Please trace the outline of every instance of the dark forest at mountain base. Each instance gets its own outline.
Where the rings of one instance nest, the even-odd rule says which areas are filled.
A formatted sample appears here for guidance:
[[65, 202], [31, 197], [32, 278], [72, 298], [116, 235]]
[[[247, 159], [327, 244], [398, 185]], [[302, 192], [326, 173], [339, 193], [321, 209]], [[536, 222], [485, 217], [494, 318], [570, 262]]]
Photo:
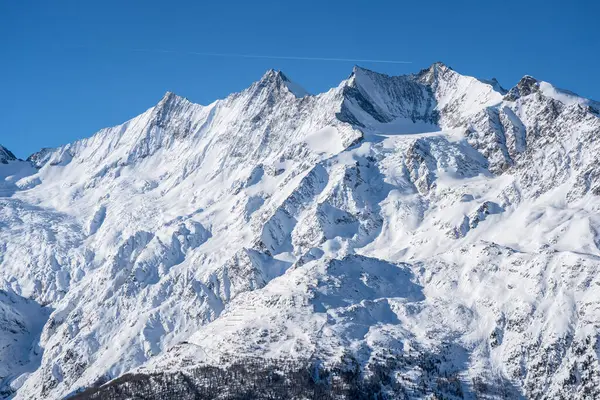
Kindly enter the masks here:
[[[317, 361], [299, 360], [270, 360], [255, 358], [238, 361], [225, 367], [201, 366], [176, 372], [144, 373], [126, 374], [106, 384], [88, 389], [69, 398], [70, 400], [113, 399], [181, 399], [185, 400], [224, 399], [313, 399], [317, 400], [342, 399], [406, 399], [416, 396], [430, 396], [434, 399], [486, 398], [491, 395], [495, 398], [517, 398], [521, 397], [505, 382], [484, 383], [479, 377], [468, 384], [468, 396], [463, 391], [463, 383], [457, 374], [440, 371], [438, 358], [428, 356], [421, 356], [410, 360], [404, 357], [390, 357], [381, 363], [371, 364], [362, 373], [358, 362], [352, 356], [346, 356], [338, 365], [325, 367]], [[398, 367], [405, 365], [412, 362], [420, 376], [415, 383], [397, 375]]]

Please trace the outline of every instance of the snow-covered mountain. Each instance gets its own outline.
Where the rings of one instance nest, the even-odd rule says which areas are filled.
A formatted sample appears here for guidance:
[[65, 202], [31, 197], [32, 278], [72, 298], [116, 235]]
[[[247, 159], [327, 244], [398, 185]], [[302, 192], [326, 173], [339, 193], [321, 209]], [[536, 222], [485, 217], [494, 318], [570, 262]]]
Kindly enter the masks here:
[[123, 124], [55, 149], [44, 149], [22, 162], [0, 146], [0, 316], [4, 321], [0, 330], [0, 381], [3, 396], [21, 399], [60, 398], [131, 372], [169, 374], [208, 364], [224, 367], [245, 358], [313, 360], [327, 367], [352, 357], [366, 376], [384, 363], [396, 382], [383, 385], [389, 393], [415, 398], [436, 394], [451, 398], [592, 398], [600, 396], [600, 216], [600, 143], [600, 104], [527, 76], [507, 92], [496, 82], [464, 76], [439, 62], [416, 74], [392, 77], [357, 67], [337, 88], [312, 96], [282, 73], [271, 70], [245, 90], [203, 107], [169, 92], [154, 107]]
[[0, 163], [4, 164], [8, 164], [10, 162], [8, 161], [12, 161], [16, 160], [16, 158], [13, 153], [4, 147], [0, 145]]

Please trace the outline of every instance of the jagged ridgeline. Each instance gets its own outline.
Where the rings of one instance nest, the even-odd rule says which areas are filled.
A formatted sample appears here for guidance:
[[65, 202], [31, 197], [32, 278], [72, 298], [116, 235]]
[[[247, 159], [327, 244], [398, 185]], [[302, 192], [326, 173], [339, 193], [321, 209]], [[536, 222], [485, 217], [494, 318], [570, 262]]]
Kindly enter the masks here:
[[0, 397], [17, 399], [108, 398], [261, 398], [475, 398], [588, 399], [600, 397], [600, 167], [600, 104], [527, 75], [508, 91], [496, 81], [467, 77], [438, 62], [411, 75], [389, 76], [357, 67], [337, 86], [321, 94], [309, 94], [283, 73], [271, 70], [245, 90], [204, 106], [168, 92], [156, 105], [123, 124], [60, 147], [41, 150], [22, 161], [0, 146]]

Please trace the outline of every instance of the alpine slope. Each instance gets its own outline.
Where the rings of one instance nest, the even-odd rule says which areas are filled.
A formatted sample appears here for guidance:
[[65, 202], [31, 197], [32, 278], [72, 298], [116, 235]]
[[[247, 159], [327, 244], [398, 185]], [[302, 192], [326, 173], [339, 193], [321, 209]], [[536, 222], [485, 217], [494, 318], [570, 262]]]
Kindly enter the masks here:
[[[135, 119], [58, 148], [44, 149], [23, 161], [0, 145], [0, 398], [61, 399], [132, 372], [181, 371], [196, 365], [222, 365], [245, 358], [312, 359], [331, 366], [350, 354], [364, 371], [390, 357], [403, 361], [390, 366], [405, 389], [402, 398], [466, 398], [590, 399], [600, 397], [600, 104], [527, 75], [508, 91], [497, 82], [462, 75], [440, 62], [412, 75], [389, 76], [358, 67], [335, 88], [312, 96], [281, 72], [271, 70], [245, 90], [205, 106], [170, 93]], [[417, 358], [430, 360], [436, 367], [426, 371]]]

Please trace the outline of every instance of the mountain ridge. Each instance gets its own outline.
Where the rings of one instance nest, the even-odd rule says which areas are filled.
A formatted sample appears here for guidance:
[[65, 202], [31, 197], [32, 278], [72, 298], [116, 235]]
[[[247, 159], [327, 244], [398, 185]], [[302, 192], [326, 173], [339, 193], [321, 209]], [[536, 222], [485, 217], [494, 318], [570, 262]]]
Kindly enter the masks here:
[[502, 393], [533, 398], [582, 397], [596, 393], [600, 367], [594, 348], [600, 342], [594, 327], [600, 326], [598, 282], [600, 188], [596, 138], [600, 130], [600, 119], [589, 102], [528, 77], [506, 92], [495, 83], [464, 76], [440, 63], [415, 74], [392, 77], [357, 67], [337, 86], [321, 94], [303, 95], [282, 72], [270, 70], [248, 88], [207, 105], [198, 105], [168, 91], [154, 107], [120, 125], [101, 130], [91, 137], [0, 165], [3, 189], [0, 195], [0, 290], [48, 308], [48, 321], [41, 327], [32, 325], [11, 354], [29, 354], [30, 339], [39, 334], [40, 358], [19, 358], [20, 374], [2, 376], [2, 396], [18, 398], [60, 398], [131, 372], [167, 374], [197, 365], [228, 365], [232, 357], [315, 360], [328, 369], [349, 358], [366, 374], [383, 365], [403, 377], [397, 382], [409, 396], [443, 395], [449, 398], [502, 398]]
[[[433, 63], [432, 65], [414, 74], [390, 76], [355, 65], [351, 74], [347, 80], [341, 82], [341, 86], [345, 82], [352, 79], [359, 70], [365, 73], [374, 74], [377, 76], [390, 79], [395, 77], [400, 78], [407, 78], [413, 76], [432, 85], [439, 74], [452, 73], [458, 74], [453, 69], [442, 62], [438, 61]], [[536, 83], [542, 82], [528, 75], [525, 75], [515, 86], [508, 90], [502, 88], [495, 78], [489, 81], [481, 80], [482, 83], [490, 86], [502, 94], [506, 95], [508, 99], [516, 100], [519, 92], [519, 88], [528, 87], [534, 87]], [[294, 83], [281, 71], [277, 71], [273, 69], [268, 69], [260, 79], [249, 86], [245, 91], [256, 85], [264, 85], [268, 83], [274, 83], [276, 87], [278, 82], [283, 83], [288, 82]], [[177, 99], [177, 101], [186, 101], [199, 106], [199, 104], [193, 103], [187, 98], [180, 96], [173, 92], [167, 91], [163, 97], [154, 107], [160, 107], [161, 103], [165, 102], [169, 99]], [[599, 102], [582, 97], [574, 93], [569, 93], [574, 96], [581, 98], [583, 102], [587, 101], [596, 108], [600, 108]], [[28, 160], [39, 158], [38, 153], [46, 151], [50, 148], [45, 148], [38, 152], [33, 153], [27, 157]], [[298, 97], [323, 95], [325, 92], [313, 95], [300, 88], [303, 94]], [[527, 94], [531, 94], [533, 90], [529, 88]], [[57, 149], [69, 145], [67, 144], [53, 149]], [[240, 93], [235, 93], [229, 96], [234, 96]], [[288, 88], [292, 93], [294, 91]]]

